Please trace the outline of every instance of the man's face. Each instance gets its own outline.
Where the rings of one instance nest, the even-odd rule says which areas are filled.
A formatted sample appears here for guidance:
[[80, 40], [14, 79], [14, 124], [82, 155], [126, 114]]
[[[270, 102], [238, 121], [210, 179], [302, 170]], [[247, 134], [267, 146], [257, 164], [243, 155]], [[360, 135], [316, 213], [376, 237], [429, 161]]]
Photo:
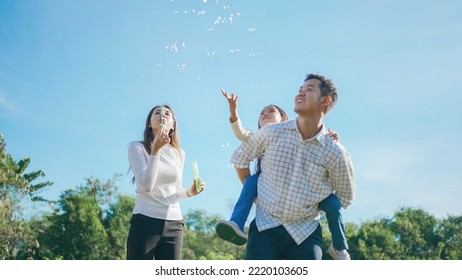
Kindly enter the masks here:
[[305, 112], [315, 112], [321, 109], [322, 100], [321, 96], [321, 92], [320, 87], [321, 81], [317, 79], [310, 79], [304, 83], [300, 88], [298, 93], [295, 97], [295, 105], [294, 110], [297, 114]]

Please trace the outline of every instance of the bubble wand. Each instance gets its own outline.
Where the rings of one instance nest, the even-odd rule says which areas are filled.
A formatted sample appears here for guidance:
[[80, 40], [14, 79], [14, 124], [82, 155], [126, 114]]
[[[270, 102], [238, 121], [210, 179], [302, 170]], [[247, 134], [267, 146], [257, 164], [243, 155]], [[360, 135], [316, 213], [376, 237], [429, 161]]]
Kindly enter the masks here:
[[160, 128], [162, 128], [164, 124], [163, 121], [164, 123], [165, 108], [164, 102], [163, 104], [162, 102], [161, 109], [161, 117]]
[[196, 190], [199, 194], [201, 187], [199, 183], [199, 173], [197, 163], [196, 161], [193, 161], [192, 165], [193, 167], [193, 171], [195, 184]]

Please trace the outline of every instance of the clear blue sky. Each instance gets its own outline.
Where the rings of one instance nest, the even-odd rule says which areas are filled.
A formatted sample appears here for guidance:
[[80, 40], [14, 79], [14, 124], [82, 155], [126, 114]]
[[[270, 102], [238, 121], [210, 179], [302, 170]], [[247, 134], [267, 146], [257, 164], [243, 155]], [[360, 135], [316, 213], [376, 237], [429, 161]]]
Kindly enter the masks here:
[[116, 172], [124, 175], [118, 183], [121, 192], [135, 195], [128, 175], [127, 143], [141, 139], [145, 118], [151, 107], [165, 102], [171, 105], [176, 113], [182, 146], [186, 153], [185, 184], [192, 180], [191, 162], [197, 159], [201, 176], [207, 185], [206, 193], [181, 203], [184, 214], [190, 209], [204, 209], [209, 213], [228, 217], [242, 186], [229, 164], [230, 156], [239, 143], [230, 130], [227, 103], [220, 93], [221, 88], [239, 94], [239, 110], [244, 126], [257, 130], [257, 118], [262, 106], [273, 103], [282, 107], [294, 118], [293, 99], [306, 74], [312, 72], [327, 75], [335, 81], [341, 96], [333, 111], [324, 122], [340, 134], [342, 142], [353, 158], [357, 181], [357, 201], [343, 214], [346, 222], [360, 222], [391, 215], [402, 206], [419, 207], [438, 217], [462, 214], [462, 150], [458, 144], [462, 136], [460, 129], [462, 96], [462, 1], [313, 1], [251, 1], [197, 0], [117, 1], [1, 0], [0, 5], [0, 132], [5, 136], [8, 151], [17, 160], [26, 156], [31, 158], [30, 170], [43, 170], [54, 185], [42, 195], [56, 200], [62, 191], [83, 184], [86, 178], [110, 179]]

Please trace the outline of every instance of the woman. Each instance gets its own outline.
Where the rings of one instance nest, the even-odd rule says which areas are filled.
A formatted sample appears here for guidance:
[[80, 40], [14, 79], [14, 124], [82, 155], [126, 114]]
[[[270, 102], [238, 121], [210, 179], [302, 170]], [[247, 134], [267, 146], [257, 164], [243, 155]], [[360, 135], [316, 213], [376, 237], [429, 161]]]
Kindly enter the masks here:
[[182, 178], [184, 163], [184, 153], [179, 144], [176, 122], [172, 109], [168, 106], [154, 106], [147, 116], [143, 141], [130, 143], [128, 150], [128, 156], [130, 167], [134, 175], [133, 180], [136, 186], [136, 198], [127, 241], [127, 259], [155, 259], [164, 260], [180, 258], [183, 241], [183, 232], [184, 222], [178, 200], [198, 195], [206, 186], [199, 178], [198, 182], [200, 187], [196, 189], [195, 181], [187, 188], [182, 188]]

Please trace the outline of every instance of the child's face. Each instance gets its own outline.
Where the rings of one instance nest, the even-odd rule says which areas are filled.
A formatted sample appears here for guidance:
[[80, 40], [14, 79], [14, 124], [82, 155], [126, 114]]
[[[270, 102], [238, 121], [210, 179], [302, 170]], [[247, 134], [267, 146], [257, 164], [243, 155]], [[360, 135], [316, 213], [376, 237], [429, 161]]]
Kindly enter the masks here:
[[261, 111], [258, 122], [260, 127], [262, 127], [267, 124], [272, 123], [277, 123], [282, 121], [282, 117], [278, 109], [274, 106], [267, 106]]

